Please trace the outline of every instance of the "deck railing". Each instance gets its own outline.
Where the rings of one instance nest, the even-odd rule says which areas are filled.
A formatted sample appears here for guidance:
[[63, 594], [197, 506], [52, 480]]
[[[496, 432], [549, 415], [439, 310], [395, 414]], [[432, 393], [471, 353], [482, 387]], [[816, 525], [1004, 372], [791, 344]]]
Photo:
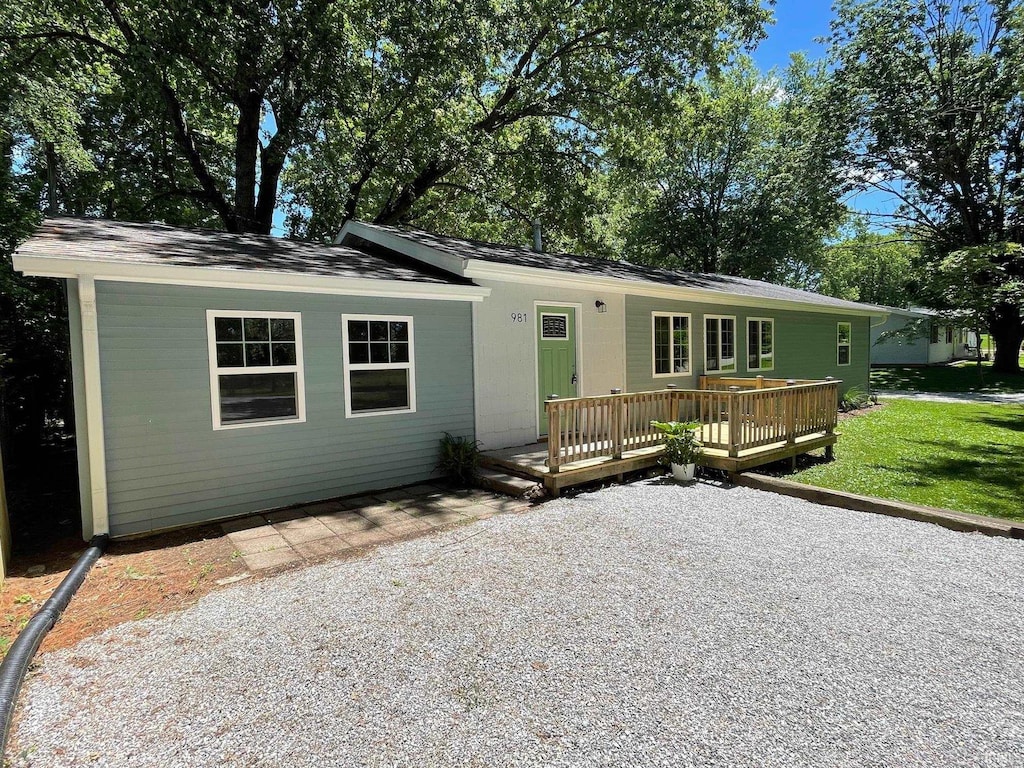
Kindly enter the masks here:
[[727, 451], [729, 456], [736, 457], [743, 451], [777, 443], [793, 444], [800, 437], [821, 433], [830, 435], [836, 426], [840, 381], [806, 381], [758, 379], [711, 379], [701, 376], [701, 390], [664, 390], [567, 399], [549, 399], [546, 403], [549, 424], [548, 451], [548, 470], [556, 473], [561, 465], [599, 457], [621, 458], [624, 452], [655, 446], [663, 442], [664, 435], [649, 425], [652, 420], [698, 422], [701, 426], [700, 439], [707, 448]]

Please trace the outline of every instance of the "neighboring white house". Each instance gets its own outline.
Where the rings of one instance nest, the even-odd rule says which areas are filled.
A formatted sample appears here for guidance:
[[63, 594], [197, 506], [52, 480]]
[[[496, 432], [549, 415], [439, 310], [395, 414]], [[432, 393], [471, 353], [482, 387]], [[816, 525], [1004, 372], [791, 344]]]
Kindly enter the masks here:
[[885, 323], [871, 328], [871, 365], [920, 365], [939, 364], [972, 356], [978, 342], [973, 331], [938, 322], [936, 311], [916, 307], [907, 309], [891, 308], [889, 317]]

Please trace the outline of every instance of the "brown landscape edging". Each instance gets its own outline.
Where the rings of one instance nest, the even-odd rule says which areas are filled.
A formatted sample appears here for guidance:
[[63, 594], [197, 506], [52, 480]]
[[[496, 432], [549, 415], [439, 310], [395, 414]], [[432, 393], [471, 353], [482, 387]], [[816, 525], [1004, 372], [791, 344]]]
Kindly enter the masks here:
[[755, 473], [730, 474], [731, 481], [737, 485], [786, 495], [830, 506], [937, 524], [952, 530], [1019, 539], [1024, 539], [1024, 523], [939, 508], [917, 505], [812, 486]]

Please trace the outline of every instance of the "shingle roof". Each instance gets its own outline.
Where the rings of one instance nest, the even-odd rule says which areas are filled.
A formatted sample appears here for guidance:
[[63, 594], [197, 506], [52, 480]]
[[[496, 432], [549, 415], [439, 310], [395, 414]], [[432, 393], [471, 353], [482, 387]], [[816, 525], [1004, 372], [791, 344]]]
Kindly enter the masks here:
[[251, 234], [234, 234], [218, 231], [72, 217], [52, 217], [45, 220], [34, 235], [17, 250], [19, 254], [36, 257], [67, 258], [140, 265], [178, 266], [273, 273], [288, 273], [332, 277], [373, 279], [425, 283], [471, 285], [471, 281], [410, 259], [383, 258], [377, 254], [340, 245], [319, 244]]
[[457, 257], [518, 266], [553, 270], [574, 274], [585, 274], [637, 282], [655, 283], [692, 289], [825, 306], [862, 312], [867, 311], [886, 313], [886, 308], [834, 298], [815, 293], [756, 280], [715, 274], [687, 272], [633, 264], [625, 261], [550, 252], [538, 253], [527, 247], [498, 244], [433, 234], [425, 231], [360, 222], [361, 226], [399, 236], [409, 241]]

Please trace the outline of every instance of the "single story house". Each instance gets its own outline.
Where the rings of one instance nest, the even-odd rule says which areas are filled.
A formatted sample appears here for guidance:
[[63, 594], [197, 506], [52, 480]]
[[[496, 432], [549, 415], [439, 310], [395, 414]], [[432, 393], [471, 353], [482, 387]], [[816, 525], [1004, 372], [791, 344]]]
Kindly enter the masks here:
[[976, 333], [967, 329], [940, 322], [937, 313], [932, 310], [917, 307], [908, 309], [888, 308], [889, 316], [885, 322], [871, 328], [871, 365], [929, 365], [946, 363], [958, 359], [973, 357], [977, 347]]
[[751, 280], [660, 270], [631, 264], [444, 237], [350, 221], [333, 245], [142, 224], [59, 217], [50, 219], [14, 254], [14, 267], [26, 274], [64, 279], [67, 285], [84, 535], [124, 536], [217, 520], [261, 510], [407, 484], [435, 477], [439, 440], [445, 431], [475, 437], [488, 449], [530, 443], [546, 433], [544, 398], [698, 386], [699, 377], [842, 378], [845, 387], [868, 383], [870, 325], [885, 318], [886, 310]]
[[488, 299], [472, 305], [476, 437], [487, 450], [528, 444], [547, 434], [544, 401], [551, 393], [564, 397], [604, 395], [615, 389], [634, 392], [666, 388], [696, 389], [700, 377], [841, 378], [844, 389], [869, 386], [871, 325], [883, 321], [889, 310], [749, 279], [651, 268], [623, 262], [465, 240], [395, 227], [348, 221], [335, 241], [390, 258], [411, 259], [489, 289]]

